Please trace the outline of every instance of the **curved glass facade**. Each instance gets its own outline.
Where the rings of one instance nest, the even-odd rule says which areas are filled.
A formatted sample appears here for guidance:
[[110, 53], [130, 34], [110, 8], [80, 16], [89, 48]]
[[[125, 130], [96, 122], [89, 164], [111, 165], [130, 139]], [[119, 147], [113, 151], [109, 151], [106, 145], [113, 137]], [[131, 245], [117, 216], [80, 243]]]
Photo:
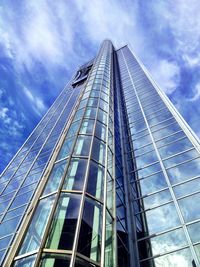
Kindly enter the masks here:
[[200, 194], [200, 165], [199, 142], [190, 129], [167, 98], [154, 82], [147, 71], [132, 53], [127, 46], [115, 50], [111, 41], [104, 41], [96, 58], [81, 67], [36, 128], [3, 173], [0, 180], [1, 193], [0, 198], [0, 256], [2, 260], [2, 266], [18, 266], [22, 267], [43, 266], [48, 267], [65, 266], [76, 267], [83, 266], [98, 267], [131, 267], [136, 266], [147, 267], [168, 266], [173, 267], [199, 266], [200, 256], [200, 235], [198, 234], [200, 222], [200, 210], [199, 206]]

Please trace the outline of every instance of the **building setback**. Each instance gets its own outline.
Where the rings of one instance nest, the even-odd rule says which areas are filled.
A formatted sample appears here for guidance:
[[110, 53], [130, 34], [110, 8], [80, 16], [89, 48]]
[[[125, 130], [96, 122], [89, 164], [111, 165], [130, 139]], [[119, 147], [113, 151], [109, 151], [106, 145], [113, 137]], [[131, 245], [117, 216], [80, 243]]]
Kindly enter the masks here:
[[199, 140], [166, 96], [154, 82], [145, 68], [126, 46], [116, 50], [108, 39], [102, 43], [97, 57], [80, 67], [49, 110], [1, 175], [0, 182], [0, 252], [1, 266], [28, 267], [38, 266], [47, 267], [98, 267], [179, 267], [200, 266], [200, 151]]

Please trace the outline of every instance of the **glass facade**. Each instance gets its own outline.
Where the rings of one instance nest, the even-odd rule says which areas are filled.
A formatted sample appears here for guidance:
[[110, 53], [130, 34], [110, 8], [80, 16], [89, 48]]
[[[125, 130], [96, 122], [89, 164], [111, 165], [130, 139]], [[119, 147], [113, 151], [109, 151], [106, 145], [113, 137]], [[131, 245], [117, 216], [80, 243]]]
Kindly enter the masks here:
[[49, 267], [64, 266], [76, 267], [81, 266], [100, 267], [129, 267], [138, 266], [145, 267], [170, 266], [179, 267], [200, 266], [200, 236], [199, 232], [200, 218], [200, 156], [199, 141], [165, 95], [157, 86], [145, 68], [133, 54], [127, 46], [115, 50], [111, 42], [107, 39], [102, 45], [96, 58], [80, 67], [77, 72], [2, 174], [0, 180], [0, 257], [2, 266], [18, 266], [22, 267], [41, 266]]

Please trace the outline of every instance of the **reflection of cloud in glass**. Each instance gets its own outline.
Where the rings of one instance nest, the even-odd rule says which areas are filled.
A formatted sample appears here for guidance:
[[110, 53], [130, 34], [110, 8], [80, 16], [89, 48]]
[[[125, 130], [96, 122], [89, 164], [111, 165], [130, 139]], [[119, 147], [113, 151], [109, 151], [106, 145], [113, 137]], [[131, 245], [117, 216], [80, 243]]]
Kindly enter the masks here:
[[200, 189], [200, 179], [196, 179], [191, 181], [178, 186], [176, 186], [173, 188], [175, 193], [177, 197], [180, 197], [185, 195], [190, 194], [196, 191], [199, 191]]
[[186, 222], [187, 222], [200, 218], [200, 204], [199, 206], [200, 193], [193, 195], [183, 199], [179, 200], [179, 204], [181, 209], [181, 211]]
[[167, 252], [173, 250], [177, 249], [186, 245], [187, 245], [187, 241], [183, 230], [182, 228], [164, 234], [151, 239], [152, 250], [154, 255], [158, 255], [158, 254]]
[[155, 261], [156, 267], [191, 267], [193, 259], [191, 253], [189, 249], [185, 249], [183, 250], [166, 255], [155, 259]]
[[158, 206], [172, 200], [171, 194], [170, 194], [169, 190], [165, 190], [163, 191], [150, 196], [143, 199], [145, 208], [146, 209]]
[[140, 183], [141, 190], [143, 195], [148, 194], [161, 189], [167, 187], [167, 185], [163, 172], [159, 172], [159, 173], [153, 175], [148, 177], [148, 178], [142, 180], [141, 179], [139, 183]]
[[199, 242], [200, 240], [200, 230], [199, 232], [200, 226], [200, 222], [196, 223], [195, 223], [188, 226], [187, 227], [190, 237], [193, 243], [194, 242]]
[[175, 207], [173, 203], [171, 203], [158, 208], [156, 208], [146, 212], [146, 215], [149, 232], [150, 234], [162, 231], [178, 226], [180, 223]]
[[176, 183], [180, 182], [193, 177], [198, 176], [200, 175], [200, 158], [193, 160], [177, 166], [177, 167], [172, 168], [167, 171], [169, 176], [170, 180], [173, 184]]

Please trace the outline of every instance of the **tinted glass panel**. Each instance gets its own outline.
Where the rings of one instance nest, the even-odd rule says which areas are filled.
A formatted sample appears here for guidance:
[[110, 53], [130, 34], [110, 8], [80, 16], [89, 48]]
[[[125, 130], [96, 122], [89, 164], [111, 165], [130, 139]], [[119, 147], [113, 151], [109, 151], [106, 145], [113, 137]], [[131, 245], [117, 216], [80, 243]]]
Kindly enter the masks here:
[[50, 229], [47, 240], [46, 245], [47, 248], [56, 249], [60, 249], [71, 250], [73, 245], [74, 237], [80, 205], [80, 196], [73, 194], [75, 195], [62, 194], [60, 199], [59, 200], [53, 220]]

